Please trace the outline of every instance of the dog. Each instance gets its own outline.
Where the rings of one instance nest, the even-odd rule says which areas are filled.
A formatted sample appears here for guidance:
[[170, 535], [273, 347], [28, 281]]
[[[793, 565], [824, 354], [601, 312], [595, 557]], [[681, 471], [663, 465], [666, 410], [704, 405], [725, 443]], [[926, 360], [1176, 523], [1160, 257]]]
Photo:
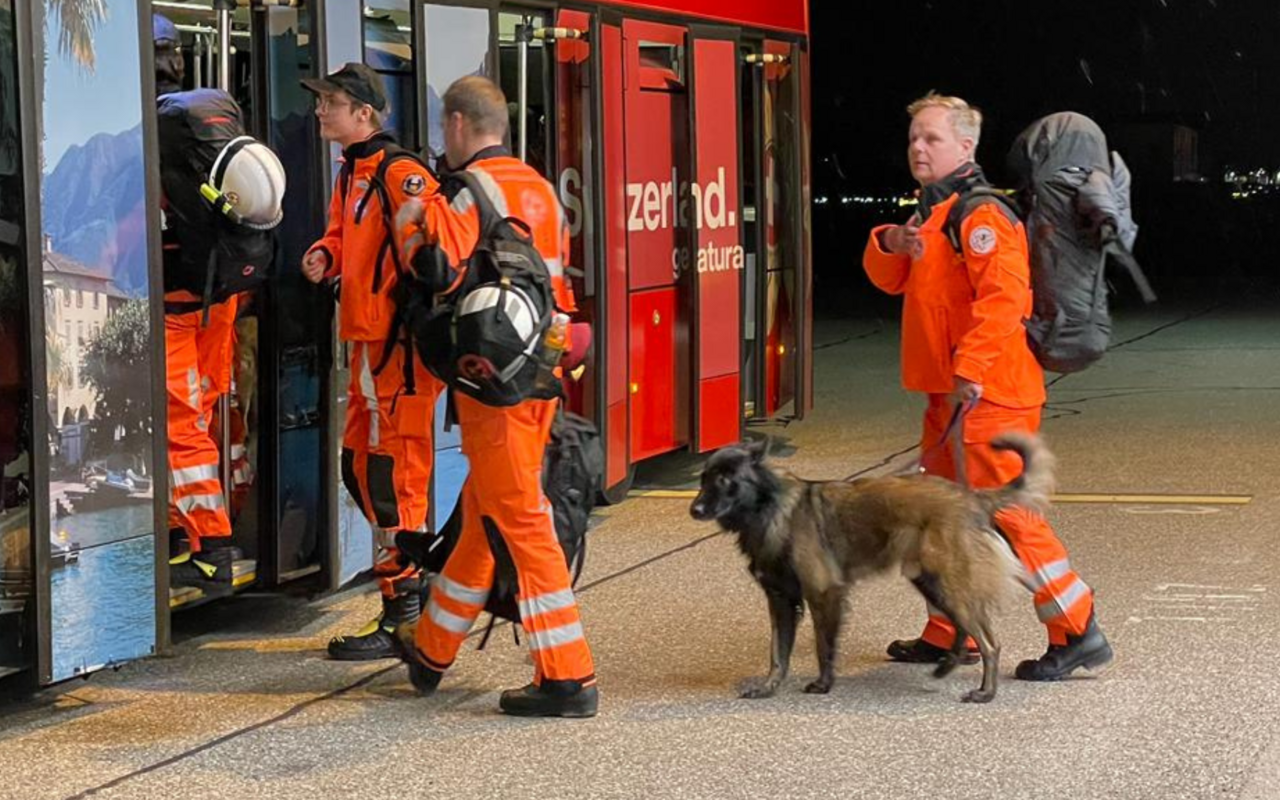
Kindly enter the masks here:
[[866, 478], [855, 481], [804, 481], [765, 464], [766, 441], [730, 446], [713, 453], [702, 473], [699, 493], [689, 508], [695, 520], [716, 520], [723, 529], [734, 534], [751, 572], [766, 594], [772, 625], [771, 669], [766, 678], [742, 692], [744, 698], [770, 697], [786, 677], [798, 622], [807, 603], [815, 630], [819, 671], [818, 678], [804, 688], [806, 693], [827, 693], [833, 684], [836, 644], [848, 589], [860, 579], [898, 567], [924, 597], [954, 622], [958, 632], [954, 645], [932, 674], [943, 678], [960, 663], [967, 634], [977, 639], [983, 667], [981, 685], [961, 697], [964, 702], [989, 703], [996, 695], [1000, 648], [992, 627], [992, 615], [1010, 590], [1026, 577], [1021, 565], [995, 528], [992, 516], [1003, 507], [1015, 505], [1044, 510], [1053, 487], [1053, 456], [1036, 435], [1010, 432], [991, 442], [993, 447], [1016, 452], [1023, 460], [1023, 474], [998, 490], [970, 491], [939, 477], [920, 475]]

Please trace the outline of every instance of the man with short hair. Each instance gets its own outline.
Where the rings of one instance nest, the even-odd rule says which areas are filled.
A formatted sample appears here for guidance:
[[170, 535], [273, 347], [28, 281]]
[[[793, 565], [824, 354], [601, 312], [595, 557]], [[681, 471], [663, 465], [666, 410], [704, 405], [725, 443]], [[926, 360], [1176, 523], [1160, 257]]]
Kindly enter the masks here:
[[373, 527], [380, 551], [374, 570], [381, 588], [382, 612], [353, 636], [335, 637], [328, 645], [329, 656], [339, 660], [368, 660], [401, 655], [395, 627], [416, 622], [420, 613], [421, 572], [394, 545], [397, 531], [425, 532], [433, 450], [434, 405], [443, 385], [425, 369], [412, 350], [407, 333], [397, 324], [396, 291], [402, 267], [395, 250], [391, 222], [406, 201], [435, 192], [437, 181], [417, 159], [401, 156], [392, 135], [381, 128], [390, 108], [377, 73], [362, 63], [349, 63], [323, 78], [301, 81], [315, 96], [321, 137], [343, 147], [342, 165], [332, 198], [327, 233], [304, 254], [302, 273], [314, 283], [332, 277], [340, 282], [339, 337], [350, 346], [350, 379], [341, 464], [344, 484]]
[[[597, 713], [598, 695], [591, 652], [586, 642], [564, 555], [555, 533], [551, 507], [542, 490], [542, 463], [559, 399], [536, 395], [509, 407], [488, 406], [458, 390], [453, 394], [470, 471], [461, 499], [462, 523], [460, 538], [440, 574], [432, 582], [429, 600], [416, 630], [413, 651], [407, 655], [411, 681], [422, 694], [433, 693], [486, 602], [496, 572], [485, 526], [491, 525], [511, 553], [518, 579], [518, 606], [535, 665], [532, 684], [502, 693], [500, 707], [507, 715], [589, 717]], [[443, 96], [446, 167], [453, 173], [465, 170], [477, 181], [499, 214], [518, 218], [529, 226], [534, 245], [550, 272], [556, 306], [566, 313], [576, 309], [564, 271], [569, 244], [564, 214], [553, 187], [533, 169], [512, 156], [504, 144], [509, 116], [502, 91], [488, 79], [473, 76], [457, 80]], [[439, 293], [456, 286], [465, 274], [465, 263], [479, 240], [480, 211], [476, 200], [460, 179], [444, 177], [440, 194], [410, 204], [397, 222], [397, 243], [404, 248], [405, 259]]]
[[[1043, 371], [1028, 346], [1024, 322], [1032, 309], [1027, 241], [1023, 224], [997, 199], [969, 203], [959, 226], [959, 253], [945, 230], [949, 212], [970, 190], [988, 185], [973, 158], [981, 130], [981, 114], [962, 99], [930, 94], [907, 108], [911, 118], [907, 156], [911, 172], [922, 188], [919, 209], [905, 225], [875, 227], [866, 246], [863, 265], [872, 282], [887, 293], [904, 295], [902, 330], [903, 388], [928, 394], [921, 447], [923, 471], [951, 479], [964, 475], [975, 489], [997, 488], [1019, 475], [1023, 467], [1016, 454], [991, 448], [991, 441], [1006, 430], [1038, 431], [1045, 394]], [[1033, 585], [1036, 613], [1048, 629], [1049, 647], [1043, 658], [1019, 663], [1015, 675], [1023, 680], [1062, 680], [1080, 667], [1098, 669], [1112, 660], [1112, 651], [1094, 617], [1093, 592], [1070, 566], [1065, 548], [1043, 516], [1022, 507], [999, 511], [996, 522], [1022, 562]], [[939, 609], [929, 606], [928, 623], [919, 639], [894, 641], [887, 650], [893, 660], [908, 662], [937, 662], [953, 644], [955, 628]], [[963, 453], [952, 452], [948, 440], [955, 441]]]

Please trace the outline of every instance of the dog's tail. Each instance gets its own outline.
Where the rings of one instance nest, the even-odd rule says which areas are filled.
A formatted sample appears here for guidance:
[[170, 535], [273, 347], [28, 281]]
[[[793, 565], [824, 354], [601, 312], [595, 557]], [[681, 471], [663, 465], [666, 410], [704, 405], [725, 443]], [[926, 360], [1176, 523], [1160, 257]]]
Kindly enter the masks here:
[[1046, 510], [1055, 485], [1055, 458], [1037, 435], [1024, 432], [1010, 432], [1001, 435], [991, 442], [993, 449], [1017, 452], [1023, 462], [1023, 472], [1003, 487], [987, 494], [993, 506], [992, 511], [1005, 506], [1015, 505], [1022, 506], [1041, 512]]

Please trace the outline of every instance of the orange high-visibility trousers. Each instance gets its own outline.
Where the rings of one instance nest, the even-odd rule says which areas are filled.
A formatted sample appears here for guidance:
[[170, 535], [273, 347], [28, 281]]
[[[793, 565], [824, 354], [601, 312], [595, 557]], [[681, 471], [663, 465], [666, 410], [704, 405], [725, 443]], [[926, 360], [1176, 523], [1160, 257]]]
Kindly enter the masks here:
[[[1002, 510], [996, 514], [997, 525], [1006, 536], [1023, 565], [1034, 589], [1033, 601], [1039, 619], [1047, 627], [1050, 644], [1065, 645], [1067, 634], [1082, 634], [1093, 611], [1093, 591], [1071, 567], [1066, 549], [1043, 516], [1025, 508], [1015, 507]], [[1040, 426], [1041, 407], [1019, 409], [1003, 407], [982, 400], [963, 418], [966, 477], [974, 489], [989, 489], [1003, 486], [1022, 472], [1022, 462], [1016, 453], [995, 450], [989, 443], [1000, 434], [1009, 431], [1036, 432]], [[922, 443], [922, 465], [927, 473], [955, 480], [956, 474], [951, 442], [942, 439], [955, 409], [945, 395], [931, 394], [925, 416]], [[935, 608], [929, 605], [929, 619], [921, 638], [929, 643], [946, 649], [954, 641], [955, 630], [950, 621]]]
[[564, 555], [556, 537], [551, 506], [542, 491], [542, 462], [558, 400], [528, 400], [507, 408], [490, 407], [459, 393], [455, 397], [463, 448], [471, 470], [462, 493], [462, 528], [459, 540], [440, 574], [433, 580], [429, 600], [416, 629], [415, 644], [426, 665], [442, 671], [450, 666], [485, 602], [494, 578], [495, 564], [482, 519], [490, 519], [509, 549], [518, 577], [518, 606], [535, 667], [534, 680], [574, 680], [588, 685], [595, 680], [592, 655], [586, 642]]
[[351, 370], [341, 464], [344, 484], [374, 529], [381, 550], [374, 570], [384, 597], [395, 597], [398, 580], [416, 573], [416, 568], [400, 564], [393, 537], [399, 530], [425, 532], [433, 457], [434, 408], [443, 385], [413, 356], [414, 394], [408, 394], [405, 366], [405, 347], [395, 344], [384, 367], [374, 375], [384, 356], [386, 343], [381, 341], [351, 341]]
[[169, 527], [182, 527], [188, 535], [193, 552], [201, 552], [201, 538], [230, 536], [232, 532], [219, 472], [220, 451], [212, 435], [214, 409], [219, 397], [230, 389], [235, 338], [234, 324], [238, 306], [238, 296], [209, 306], [206, 325], [203, 310], [165, 315], [166, 375], [170, 480]]

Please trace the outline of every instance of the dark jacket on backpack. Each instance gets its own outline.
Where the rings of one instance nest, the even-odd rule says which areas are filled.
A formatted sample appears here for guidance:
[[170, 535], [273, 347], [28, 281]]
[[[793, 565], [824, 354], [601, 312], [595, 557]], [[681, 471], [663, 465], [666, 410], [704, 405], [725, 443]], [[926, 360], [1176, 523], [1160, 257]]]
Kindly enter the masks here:
[[1060, 112], [1037, 120], [1018, 137], [1009, 154], [1010, 170], [1019, 180], [1020, 203], [1028, 225], [1035, 304], [1027, 328], [1033, 350], [1044, 367], [1060, 373], [1074, 372], [1096, 362], [1108, 348], [1111, 330], [1106, 266], [1112, 261], [1125, 267], [1132, 282], [1147, 303], [1156, 298], [1131, 253], [1137, 231], [1130, 209], [1129, 172], [1119, 155], [1109, 151], [1105, 134], [1095, 122], [1075, 112]]

